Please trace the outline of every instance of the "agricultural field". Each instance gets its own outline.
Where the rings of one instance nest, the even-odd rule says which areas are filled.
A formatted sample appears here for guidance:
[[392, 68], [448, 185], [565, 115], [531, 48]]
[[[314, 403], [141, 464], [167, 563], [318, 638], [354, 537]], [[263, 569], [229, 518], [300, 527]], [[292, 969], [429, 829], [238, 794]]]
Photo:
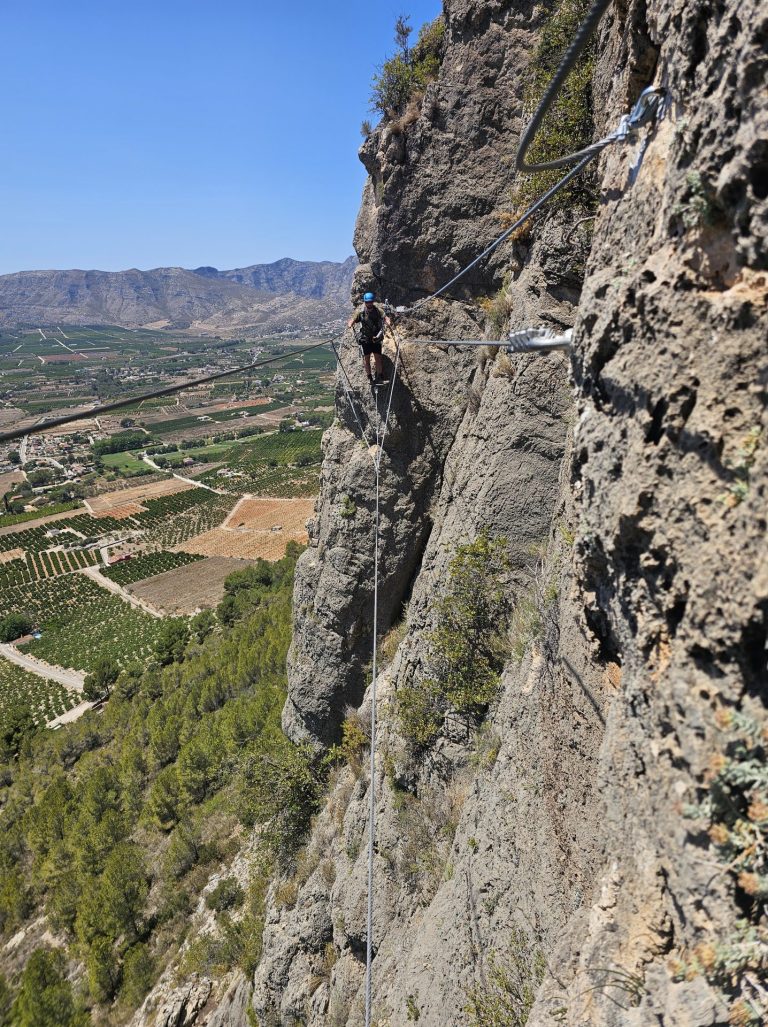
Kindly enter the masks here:
[[190, 458], [195, 461], [200, 461], [208, 463], [226, 459], [236, 446], [243, 444], [237, 441], [222, 442], [182, 449], [176, 452], [166, 453], [159, 455], [158, 459], [165, 460], [168, 467], [177, 468], [181, 466], [186, 458]]
[[4, 514], [0, 515], [0, 528], [12, 526], [37, 520], [43, 517], [55, 516], [57, 514], [70, 511], [79, 508], [81, 505], [79, 501], [69, 501], [64, 503], [52, 504], [40, 510], [31, 511], [15, 514]]
[[99, 551], [75, 549], [73, 550], [48, 551], [28, 553], [21, 557], [0, 564], [0, 588], [15, 588], [36, 581], [71, 573], [84, 568], [96, 565], [99, 561]]
[[138, 505], [149, 499], [154, 499], [180, 492], [187, 491], [194, 486], [172, 478], [139, 485], [102, 494], [86, 501], [86, 505], [93, 516], [98, 517], [110, 514], [115, 515], [114, 511], [123, 507], [127, 504]]
[[[20, 471], [9, 471], [4, 473], [0, 473], [0, 496], [12, 490], [15, 485], [24, 480], [24, 474]], [[0, 427], [12, 427], [14, 423], [15, 418], [9, 418], [7, 422], [3, 416], [9, 412], [4, 410], [0, 412]]]
[[[148, 511], [135, 519], [146, 532], [142, 537], [144, 544], [158, 548], [173, 548], [201, 533], [214, 528], [222, 522], [233, 506], [233, 497], [228, 495], [222, 496], [200, 489], [196, 489], [190, 493], [169, 497], [165, 500], [157, 500], [147, 503]], [[179, 505], [172, 508], [160, 509], [159, 504], [169, 504], [173, 500], [177, 500]], [[185, 495], [190, 495], [194, 501], [187, 501], [183, 506], [181, 503]]]
[[[232, 407], [228, 405], [221, 409], [211, 408], [201, 408], [180, 418], [155, 422], [148, 418], [145, 423], [147, 427], [155, 434], [166, 434], [183, 432], [187, 429], [193, 428], [197, 429], [207, 427], [207, 431], [214, 431], [216, 426], [221, 426], [232, 420], [266, 414], [285, 406], [285, 399], [271, 401], [265, 398], [261, 402]], [[201, 422], [200, 417], [206, 418]]]
[[[220, 602], [225, 577], [257, 557], [279, 560], [289, 539], [306, 540], [305, 523], [318, 490], [321, 430], [275, 431], [285, 417], [326, 425], [333, 413], [335, 358], [326, 348], [295, 357], [291, 351], [315, 340], [219, 340], [178, 332], [87, 326], [54, 328], [29, 326], [0, 333], [0, 424], [14, 427], [114, 399], [282, 353], [285, 359], [261, 370], [241, 374], [167, 398], [139, 402], [94, 421], [92, 417], [0, 450], [10, 515], [0, 514], [0, 613], [29, 612], [42, 636], [23, 643], [19, 649], [58, 666], [88, 673], [99, 656], [112, 657], [120, 666], [147, 661], [166, 622], [137, 609], [81, 572], [97, 565], [110, 580], [170, 615], [187, 615]], [[0, 718], [27, 708], [40, 725], [76, 705], [81, 696], [0, 658]], [[146, 441], [126, 439], [123, 445], [180, 446], [173, 452], [156, 454], [170, 470], [190, 458], [204, 466], [191, 472], [208, 488], [198, 488], [153, 470], [139, 459], [140, 449], [98, 455], [99, 443], [117, 433], [145, 429]], [[112, 554], [130, 552], [130, 558], [101, 568], [101, 553], [107, 546]], [[37, 512], [30, 509], [44, 498], [49, 505]]]
[[136, 555], [101, 570], [102, 574], [122, 586], [129, 585], [202, 559], [197, 555], [180, 552], [160, 551]]
[[98, 558], [93, 550], [98, 546], [129, 538], [151, 549], [168, 548], [221, 524], [233, 506], [234, 498], [178, 482], [179, 487], [159, 490], [166, 493], [152, 499], [145, 499], [142, 504], [125, 504], [121, 507], [106, 507], [121, 515], [120, 519], [106, 512], [97, 517], [84, 513], [56, 521], [54, 526], [45, 524], [14, 531], [0, 532], [0, 553], [14, 554], [15, 558], [6, 561], [0, 568], [0, 580], [12, 585], [65, 573], [97, 563]]
[[12, 550], [21, 549], [27, 552], [41, 552], [65, 544], [76, 544], [83, 541], [85, 534], [73, 527], [70, 520], [56, 522], [51, 528], [45, 525], [0, 534], [0, 551], [6, 552]]
[[[258, 358], [282, 354], [281, 362], [199, 390], [207, 399], [239, 401], [244, 407], [275, 400], [295, 392], [298, 398], [311, 395], [313, 390], [329, 387], [335, 359], [328, 348], [294, 356], [292, 351], [314, 341], [308, 339], [289, 342], [265, 339], [259, 341], [257, 354], [251, 341], [243, 339], [216, 340], [187, 333], [162, 330], [129, 331], [118, 327], [23, 328], [0, 333], [0, 388], [9, 389], [15, 405], [32, 415], [92, 401], [95, 382], [99, 399], [139, 391], [149, 375], [162, 384], [180, 376], [192, 377], [203, 368], [225, 369], [240, 366]], [[129, 412], [151, 412], [171, 405], [172, 400], [155, 400], [125, 408]]]
[[143, 613], [80, 573], [40, 581], [20, 588], [4, 588], [0, 594], [0, 617], [14, 611], [28, 613], [39, 626], [42, 637], [26, 644], [23, 650], [52, 664], [83, 671], [90, 671], [99, 656], [108, 656], [121, 666], [144, 661], [151, 655], [162, 628], [162, 621]]
[[79, 694], [54, 681], [42, 678], [23, 669], [0, 655], [0, 730], [3, 730], [11, 718], [16, 719], [21, 712], [28, 711], [37, 725], [42, 726], [79, 703], [82, 698]]
[[100, 456], [100, 462], [105, 467], [116, 471], [126, 477], [139, 477], [153, 473], [152, 468], [139, 459], [137, 455], [130, 451], [105, 454]]
[[232, 512], [225, 525], [200, 534], [177, 547], [180, 551], [208, 556], [218, 556], [274, 560], [280, 559], [284, 554], [288, 541], [295, 541], [305, 545], [307, 539], [306, 522], [312, 515], [314, 508], [314, 500], [243, 499]]
[[206, 472], [198, 480], [235, 494], [250, 493], [266, 497], [295, 498], [315, 496], [318, 491], [318, 481], [321, 458], [322, 429], [312, 429], [302, 431], [278, 432], [254, 438], [230, 451], [225, 469]]
[[231, 573], [249, 566], [252, 561], [221, 557], [203, 558], [184, 553], [162, 554], [183, 557], [196, 561], [130, 585], [129, 592], [169, 615], [190, 615], [201, 609], [208, 609], [216, 606], [224, 596], [224, 581]]
[[235, 471], [233, 477], [218, 477], [206, 474], [199, 479], [209, 483], [216, 482], [217, 487], [235, 494], [241, 494], [246, 491], [259, 496], [279, 498], [302, 498], [313, 497], [318, 493], [319, 465], [297, 468], [270, 468], [259, 471], [245, 472]]

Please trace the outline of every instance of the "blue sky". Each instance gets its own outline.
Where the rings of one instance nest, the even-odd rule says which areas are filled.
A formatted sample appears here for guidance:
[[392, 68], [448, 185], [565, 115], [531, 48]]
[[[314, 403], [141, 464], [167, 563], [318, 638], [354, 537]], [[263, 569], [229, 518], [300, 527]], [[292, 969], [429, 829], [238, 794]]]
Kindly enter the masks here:
[[343, 0], [324, 2], [162, 0], [113, 3], [108, 0], [7, 0], [0, 11], [0, 93], [4, 98], [0, 176], [0, 273], [39, 268], [147, 268], [165, 265], [234, 267], [284, 258], [341, 260], [352, 253], [352, 233], [365, 173], [357, 158], [361, 121], [368, 116], [371, 74], [393, 48], [393, 25], [398, 13], [409, 14], [415, 29], [441, 12], [441, 0], [385, 0], [364, 6]]

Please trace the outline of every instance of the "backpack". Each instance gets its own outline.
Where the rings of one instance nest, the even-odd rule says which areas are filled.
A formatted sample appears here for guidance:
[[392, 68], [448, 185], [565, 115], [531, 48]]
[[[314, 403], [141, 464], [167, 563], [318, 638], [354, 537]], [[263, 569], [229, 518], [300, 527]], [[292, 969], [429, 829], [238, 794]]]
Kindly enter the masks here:
[[382, 315], [378, 308], [374, 306], [369, 314], [366, 307], [363, 308], [360, 315], [361, 332], [372, 339], [380, 333], [383, 323]]

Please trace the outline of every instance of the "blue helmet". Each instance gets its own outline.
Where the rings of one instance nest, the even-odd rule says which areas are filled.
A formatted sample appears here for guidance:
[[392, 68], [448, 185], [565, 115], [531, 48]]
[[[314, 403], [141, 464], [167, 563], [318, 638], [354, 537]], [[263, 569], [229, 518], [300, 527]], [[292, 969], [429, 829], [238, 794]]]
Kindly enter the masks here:
[[366, 292], [363, 297], [364, 302], [369, 303], [375, 301], [375, 296], [373, 292]]

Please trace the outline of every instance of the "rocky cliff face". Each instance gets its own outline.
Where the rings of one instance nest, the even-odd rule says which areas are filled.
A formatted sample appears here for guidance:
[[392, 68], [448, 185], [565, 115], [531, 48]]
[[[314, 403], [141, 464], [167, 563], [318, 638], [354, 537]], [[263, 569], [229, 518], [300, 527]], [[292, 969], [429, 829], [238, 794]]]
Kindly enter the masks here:
[[342, 263], [285, 260], [223, 272], [208, 266], [193, 271], [180, 268], [160, 268], [149, 271], [130, 270], [118, 272], [84, 271], [29, 271], [0, 276], [0, 324], [101, 324], [186, 328], [207, 332], [257, 331], [261, 334], [284, 330], [298, 331], [337, 320], [347, 314], [350, 283], [357, 263], [353, 257]]
[[[541, 218], [527, 243], [503, 247], [452, 294], [399, 325], [403, 359], [382, 466], [382, 632], [386, 632], [379, 685], [373, 1003], [378, 1026], [463, 1024], [676, 1025], [757, 1024], [764, 1001], [760, 853], [766, 833], [754, 795], [724, 786], [722, 774], [741, 760], [737, 739], [750, 729], [758, 763], [767, 695], [766, 410], [768, 338], [766, 19], [758, 1], [634, 0], [612, 6], [599, 29], [594, 80], [596, 132], [612, 129], [646, 84], [664, 84], [672, 102], [645, 142], [607, 151], [599, 164], [600, 202], [587, 253], [566, 212]], [[357, 228], [358, 288], [371, 282], [393, 301], [412, 301], [441, 284], [497, 234], [513, 181], [510, 163], [521, 123], [524, 64], [548, 12], [525, 2], [445, 0], [446, 44], [439, 80], [428, 87], [416, 121], [379, 126], [360, 152], [370, 175]], [[294, 738], [325, 746], [337, 739], [350, 705], [360, 727], [371, 714], [366, 675], [371, 646], [374, 480], [370, 455], [340, 382], [337, 425], [326, 435], [322, 490], [308, 550], [299, 563], [286, 728]], [[294, 875], [271, 889], [263, 953], [250, 998], [260, 1024], [356, 1025], [363, 1023], [368, 788], [366, 767], [354, 759], [338, 770]], [[505, 588], [517, 608], [499, 695], [482, 727], [469, 716], [450, 716], [425, 752], [406, 745], [396, 718], [398, 695], [426, 672], [436, 609], [456, 548], [482, 531], [506, 538], [511, 562]], [[408, 338], [477, 338], [485, 319], [477, 298], [495, 292], [511, 270], [506, 288], [513, 328], [540, 323], [575, 325], [572, 356], [527, 356], [413, 345]], [[366, 422], [377, 422], [354, 351], [343, 355]], [[718, 828], [688, 808], [714, 792], [732, 804]], [[753, 841], [737, 849], [735, 817]], [[240, 1011], [252, 982], [236, 987]]]

